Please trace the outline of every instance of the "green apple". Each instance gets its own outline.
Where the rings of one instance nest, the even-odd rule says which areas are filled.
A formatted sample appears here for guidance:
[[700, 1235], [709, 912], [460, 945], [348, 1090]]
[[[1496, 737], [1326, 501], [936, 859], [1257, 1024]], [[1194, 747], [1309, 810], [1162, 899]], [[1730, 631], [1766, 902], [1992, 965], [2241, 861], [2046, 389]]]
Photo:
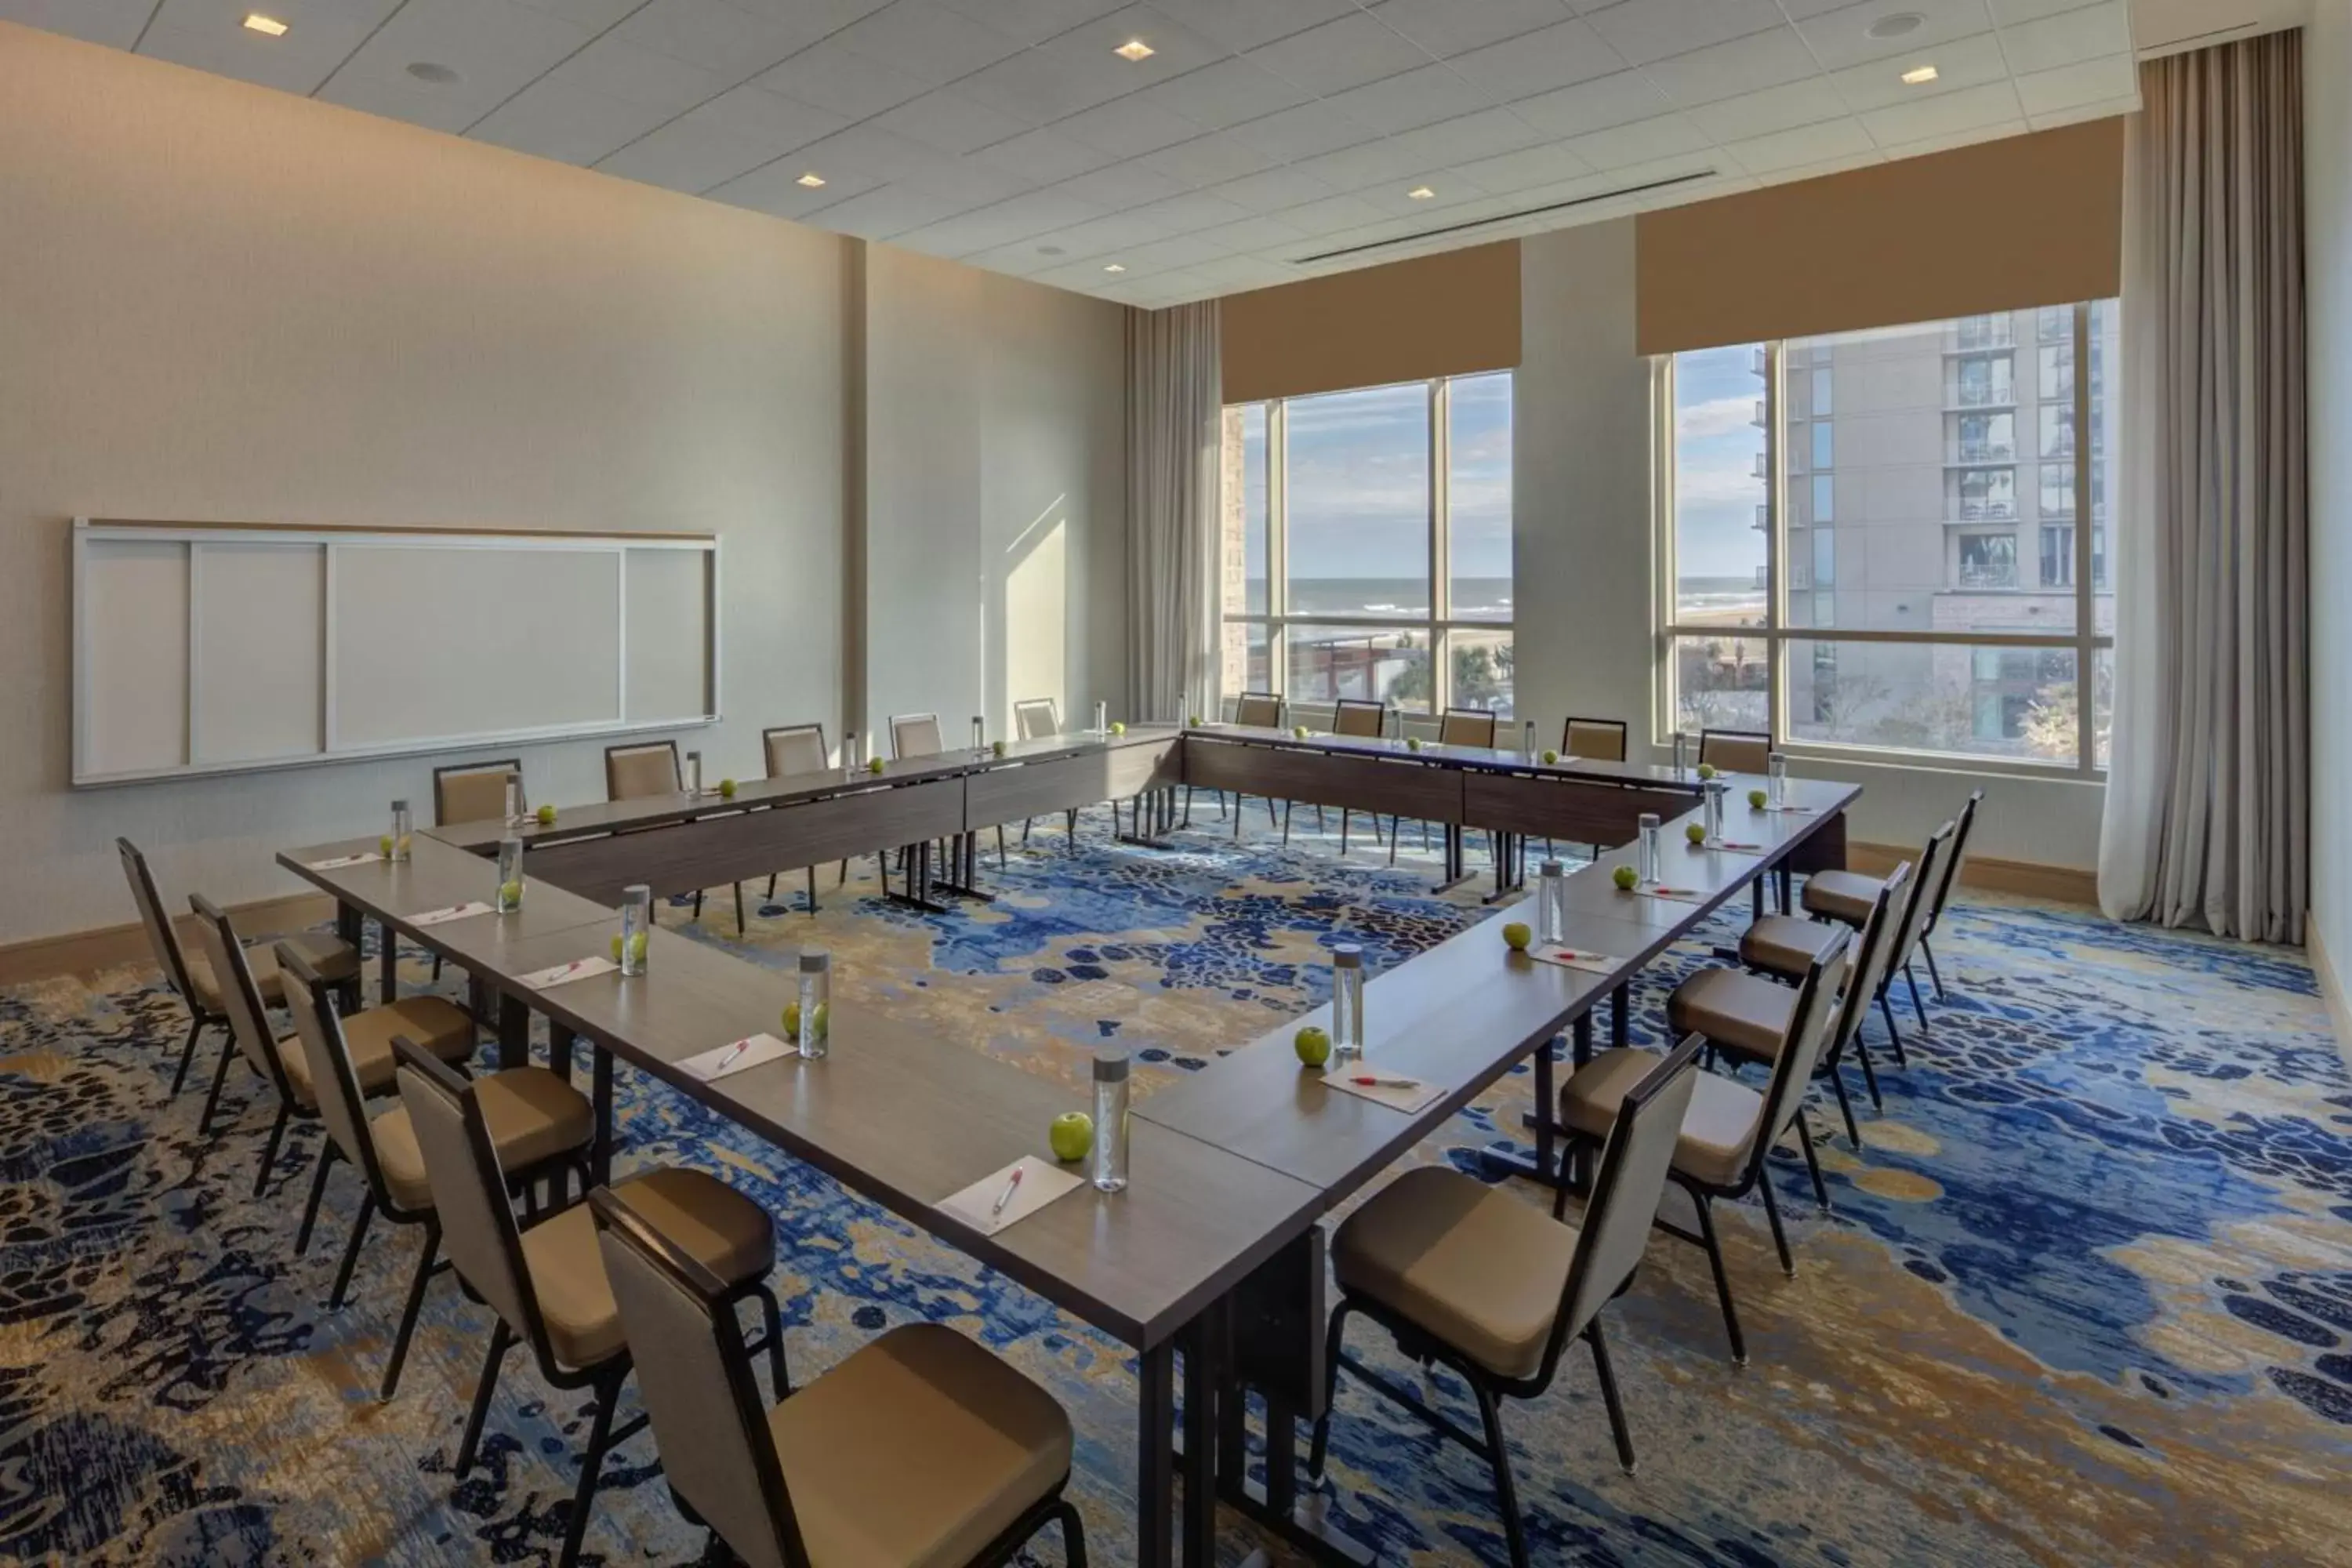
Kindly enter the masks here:
[[1327, 1062], [1330, 1055], [1331, 1042], [1327, 1031], [1321, 1027], [1310, 1025], [1298, 1029], [1294, 1037], [1294, 1047], [1299, 1060], [1307, 1066], [1319, 1068]]
[[[796, 1042], [800, 1037], [801, 1009], [798, 1002], [794, 1001], [784, 1007], [782, 1021], [787, 1040]], [[816, 1036], [821, 1038], [829, 1038], [829, 1004], [820, 1003], [817, 1006], [814, 1016], [814, 1028]]]
[[1086, 1158], [1092, 1147], [1094, 1126], [1091, 1117], [1081, 1111], [1067, 1111], [1055, 1117], [1049, 1126], [1049, 1141], [1055, 1158], [1064, 1163], [1074, 1163]]
[[1406, 741], [1407, 750], [1413, 752], [1417, 752], [1423, 749], [1423, 742], [1420, 737], [1408, 737]]
[[1308, 738], [1310, 732], [1307, 727], [1302, 724], [1294, 726], [1292, 732], [1294, 738], [1303, 740]]
[[536, 818], [541, 826], [552, 826], [557, 820], [557, 809], [552, 804], [543, 804], [536, 811]]
[[1685, 826], [1685, 837], [1692, 845], [1702, 845], [1706, 838], [1706, 829], [1702, 824], [1695, 822]]
[[394, 839], [389, 834], [380, 837], [379, 845], [379, 852], [381, 858], [391, 859], [394, 852]]
[[1109, 732], [1115, 736], [1123, 735], [1126, 731], [1126, 726], [1123, 721], [1114, 721], [1110, 724]]
[[1696, 770], [1697, 777], [1702, 780], [1708, 780], [1717, 776], [1718, 770], [1711, 764], [1700, 763]]
[[732, 798], [738, 791], [738, 782], [731, 778], [724, 778], [718, 784], [718, 793], [723, 798]]
[[1532, 939], [1532, 932], [1529, 927], [1522, 922], [1514, 921], [1504, 925], [1501, 933], [1507, 946], [1516, 952], [1526, 952]]
[[1557, 764], [1559, 760], [1559, 752], [1554, 749], [1547, 749], [1541, 754], [1541, 761], [1548, 765]]
[[991, 743], [992, 755], [1000, 759], [1007, 754], [1007, 742], [1001, 739], [995, 741]]
[[1188, 717], [1187, 723], [1188, 727], [1200, 727], [1203, 721], [1198, 714], [1192, 714]]
[[[648, 934], [641, 931], [635, 934], [631, 941], [633, 961], [642, 963], [646, 955], [648, 945]], [[622, 937], [616, 933], [610, 940], [609, 950], [612, 960], [616, 963], [622, 960]]]
[[1760, 810], [1764, 809], [1769, 798], [1766, 791], [1762, 789], [1751, 789], [1748, 795], [1748, 802], [1752, 809]]
[[886, 765], [885, 760], [877, 756], [870, 760], [867, 764], [868, 773], [878, 774], [885, 771]]
[[1632, 890], [1637, 886], [1639, 879], [1635, 868], [1630, 866], [1620, 866], [1612, 872], [1612, 879], [1616, 887], [1622, 890]]
[[504, 910], [510, 910], [520, 907], [523, 897], [523, 882], [519, 879], [503, 882], [499, 890], [499, 908]]

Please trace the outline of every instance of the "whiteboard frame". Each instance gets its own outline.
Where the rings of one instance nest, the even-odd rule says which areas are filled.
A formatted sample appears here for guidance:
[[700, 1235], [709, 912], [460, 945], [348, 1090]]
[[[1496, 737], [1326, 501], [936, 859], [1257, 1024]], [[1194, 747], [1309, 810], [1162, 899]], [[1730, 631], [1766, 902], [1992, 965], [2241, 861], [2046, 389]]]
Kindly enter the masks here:
[[[179, 778], [238, 774], [419, 755], [497, 745], [611, 737], [715, 725], [724, 720], [721, 675], [721, 542], [717, 534], [510, 531], [154, 521], [75, 517], [71, 525], [72, 788], [98, 788]], [[618, 558], [615, 720], [439, 735], [357, 745], [336, 742], [335, 595], [340, 546], [610, 552]], [[194, 711], [204, 544], [317, 545], [322, 555], [320, 751], [289, 756], [196, 763], [200, 716]], [[189, 643], [182, 699], [187, 720], [184, 758], [175, 766], [99, 773], [89, 768], [91, 617], [87, 605], [89, 545], [116, 540], [179, 542], [189, 547]], [[692, 551], [705, 553], [705, 713], [634, 716], [627, 710], [627, 552], [634, 550]]]

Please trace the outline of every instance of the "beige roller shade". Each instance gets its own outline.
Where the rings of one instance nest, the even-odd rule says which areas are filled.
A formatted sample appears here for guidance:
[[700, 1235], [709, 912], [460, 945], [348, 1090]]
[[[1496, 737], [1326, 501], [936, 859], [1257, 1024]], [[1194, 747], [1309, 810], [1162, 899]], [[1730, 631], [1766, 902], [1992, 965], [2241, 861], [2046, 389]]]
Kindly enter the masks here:
[[1230, 296], [1220, 301], [1223, 399], [1228, 404], [1517, 367], [1520, 355], [1520, 260], [1517, 242], [1505, 241]]
[[1639, 352], [1647, 354], [1932, 321], [1966, 314], [2105, 299], [2119, 292], [2123, 121], [2110, 118], [1643, 214], [1637, 218]]

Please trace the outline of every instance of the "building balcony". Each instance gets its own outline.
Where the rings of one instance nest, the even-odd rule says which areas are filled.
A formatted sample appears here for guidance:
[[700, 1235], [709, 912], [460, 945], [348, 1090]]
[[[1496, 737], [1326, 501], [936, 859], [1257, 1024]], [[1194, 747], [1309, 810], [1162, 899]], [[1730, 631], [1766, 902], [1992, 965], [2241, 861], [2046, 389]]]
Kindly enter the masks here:
[[2013, 385], [2004, 383], [1988, 386], [1958, 385], [1948, 395], [1946, 406], [1947, 410], [1979, 411], [1984, 410], [2014, 409], [2017, 400]]
[[2004, 315], [1964, 318], [1956, 322], [1948, 333], [1945, 350], [1947, 353], [1963, 353], [2013, 347], [2014, 338], [2011, 317]]
[[1769, 532], [1770, 526], [1770, 510], [1768, 503], [1757, 503], [1754, 508], [1754, 516], [1752, 526], [1756, 531]]
[[1944, 521], [1947, 526], [1989, 522], [2009, 522], [2017, 521], [2019, 514], [2015, 502], [2004, 501], [1979, 502], [1964, 501], [1958, 504], [1952, 515], [1947, 516]]
[[1948, 450], [1945, 467], [1993, 466], [2013, 464], [2017, 459], [2014, 442], [1979, 442], [1975, 443], [1961, 443]]
[[1751, 424], [1758, 428], [1769, 428], [1768, 405], [1766, 400], [1760, 398], [1754, 401]]
[[2014, 568], [1972, 567], [1962, 566], [1958, 571], [1957, 587], [1968, 591], [2014, 590], [2018, 585]]
[[1754, 458], [1753, 475], [1760, 479], [1767, 479], [1770, 477], [1769, 454], [1759, 452]]
[[1752, 349], [1750, 363], [1751, 373], [1759, 377], [1768, 375], [1769, 370], [1767, 351], [1761, 345]]

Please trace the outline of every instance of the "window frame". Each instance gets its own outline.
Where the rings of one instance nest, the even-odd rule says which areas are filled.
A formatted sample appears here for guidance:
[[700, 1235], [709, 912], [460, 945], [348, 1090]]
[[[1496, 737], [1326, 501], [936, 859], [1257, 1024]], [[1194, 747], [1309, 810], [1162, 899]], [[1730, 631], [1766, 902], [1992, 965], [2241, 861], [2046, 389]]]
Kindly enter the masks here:
[[[2101, 660], [2111, 658], [2116, 638], [2098, 630], [2094, 543], [2104, 518], [2093, 508], [2097, 463], [2081, 441], [2067, 460], [2074, 468], [2073, 554], [2075, 625], [2071, 634], [1948, 630], [1902, 631], [1790, 624], [1790, 597], [1816, 585], [1790, 585], [1791, 484], [1811, 481], [1806, 467], [1791, 467], [1785, 433], [1789, 374], [1812, 369], [1811, 361], [1791, 367], [1783, 340], [1752, 346], [1764, 357], [1766, 592], [1763, 626], [1739, 628], [1738, 637], [1763, 643], [1767, 658], [1766, 711], [1774, 748], [1791, 756], [1924, 766], [1988, 773], [2104, 782], [2107, 772], [2097, 752], [2095, 685]], [[2073, 652], [2076, 689], [2075, 754], [2072, 762], [1795, 738], [1790, 731], [1790, 654], [1846, 643]], [[1679, 640], [1724, 636], [1724, 628], [1677, 621], [1675, 359], [1667, 353], [1652, 360], [1654, 603], [1653, 733], [1670, 738], [1676, 725]], [[1958, 317], [1942, 324], [1964, 353], [2050, 345], [2053, 306], [2034, 310], [2031, 337], [2021, 346], [2009, 311]], [[2093, 364], [2096, 326], [2095, 302], [2071, 305], [2071, 352], [2075, 367]], [[2077, 433], [2099, 429], [2092, 417], [2093, 375], [2076, 373], [2071, 389], [2072, 425]], [[2021, 551], [2019, 580], [2028, 570]]]
[[[1503, 619], [1456, 619], [1454, 615], [1451, 496], [1452, 465], [1452, 395], [1454, 383], [1503, 376], [1511, 382], [1513, 420], [1517, 419], [1516, 370], [1505, 369], [1273, 398], [1221, 406], [1221, 416], [1234, 410], [1260, 405], [1265, 409], [1267, 579], [1265, 613], [1229, 612], [1221, 600], [1216, 609], [1218, 655], [1213, 671], [1220, 708], [1240, 693], [1224, 689], [1223, 648], [1228, 626], [1258, 626], [1265, 632], [1268, 688], [1291, 702], [1287, 633], [1291, 626], [1411, 632], [1423, 636], [1432, 665], [1428, 712], [1402, 709], [1405, 720], [1435, 721], [1454, 702], [1454, 637], [1459, 632], [1490, 637], [1499, 631], [1516, 644], [1517, 614]], [[1426, 393], [1427, 468], [1426, 531], [1430, 609], [1426, 616], [1393, 616], [1291, 610], [1289, 604], [1287, 435], [1289, 405], [1320, 396], [1420, 385]], [[1329, 706], [1329, 698], [1312, 696], [1296, 700], [1310, 709]]]

